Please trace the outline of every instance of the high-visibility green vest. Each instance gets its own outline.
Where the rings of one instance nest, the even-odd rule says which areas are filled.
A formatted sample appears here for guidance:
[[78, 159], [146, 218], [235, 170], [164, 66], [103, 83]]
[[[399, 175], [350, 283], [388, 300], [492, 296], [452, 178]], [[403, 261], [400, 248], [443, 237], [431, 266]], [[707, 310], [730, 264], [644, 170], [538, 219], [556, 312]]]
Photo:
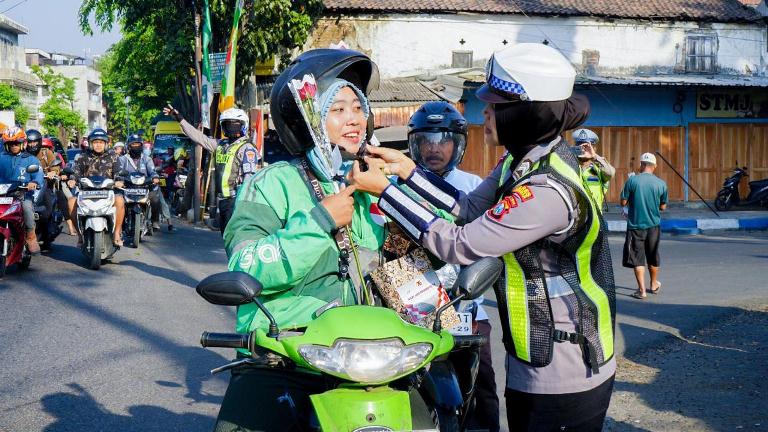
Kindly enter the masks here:
[[593, 164], [585, 169], [580, 169], [580, 174], [583, 183], [587, 191], [596, 204], [598, 211], [602, 212], [605, 196], [608, 189], [608, 182], [603, 180], [603, 173], [601, 168]]
[[218, 146], [215, 152], [216, 182], [217, 193], [221, 195], [225, 198], [229, 198], [233, 197], [239, 184], [239, 173], [242, 161], [238, 160], [236, 156], [241, 147], [248, 142], [247, 137], [242, 137], [233, 143], [228, 145], [222, 145]]
[[[529, 181], [532, 175], [547, 174], [547, 182], [554, 182], [567, 196], [571, 208], [578, 209], [577, 218], [564, 234], [565, 240], [556, 244], [546, 237], [522, 249], [508, 253], [502, 257], [505, 264], [505, 279], [499, 287], [499, 308], [506, 351], [520, 361], [535, 367], [543, 367], [551, 363], [555, 341], [562, 342], [564, 338], [581, 346], [586, 364], [595, 371], [614, 356], [615, 301], [615, 286], [605, 223], [582, 183], [578, 163], [566, 146], [560, 143], [547, 155], [534, 164], [529, 172], [511, 185], [507, 192]], [[551, 249], [555, 254], [563, 277], [574, 291], [577, 304], [577, 334], [567, 334], [555, 328], [543, 269], [539, 258], [542, 249]]]

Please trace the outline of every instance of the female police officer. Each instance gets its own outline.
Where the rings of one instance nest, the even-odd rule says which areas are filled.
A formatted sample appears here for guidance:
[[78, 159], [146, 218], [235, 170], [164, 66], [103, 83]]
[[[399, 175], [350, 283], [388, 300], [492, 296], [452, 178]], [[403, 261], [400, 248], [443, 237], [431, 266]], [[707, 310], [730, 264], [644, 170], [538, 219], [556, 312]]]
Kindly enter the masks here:
[[[476, 190], [465, 197], [439, 177], [415, 167], [412, 161], [396, 151], [372, 147], [368, 171], [353, 170], [352, 179], [359, 189], [380, 195], [379, 207], [417, 241], [447, 263], [469, 264], [485, 256], [500, 256], [505, 262], [505, 279], [496, 287], [505, 345], [508, 355], [506, 400], [510, 430], [600, 430], [610, 399], [615, 369], [614, 349], [615, 289], [604, 221], [583, 187], [576, 158], [559, 134], [577, 126], [585, 120], [590, 106], [585, 98], [572, 94], [575, 72], [569, 62], [554, 49], [541, 44], [520, 44], [498, 52], [489, 61], [486, 83], [476, 95], [488, 103], [485, 113], [485, 142], [500, 142], [509, 151], [493, 171]], [[464, 225], [460, 227], [440, 218], [389, 182], [384, 174], [395, 174], [430, 204], [453, 213]]]

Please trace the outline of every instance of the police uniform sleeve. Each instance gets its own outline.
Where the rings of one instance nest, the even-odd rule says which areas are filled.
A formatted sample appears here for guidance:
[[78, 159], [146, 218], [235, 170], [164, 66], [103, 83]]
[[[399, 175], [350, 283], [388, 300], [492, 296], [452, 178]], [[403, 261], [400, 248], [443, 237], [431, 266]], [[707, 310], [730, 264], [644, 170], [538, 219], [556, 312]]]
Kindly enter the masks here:
[[379, 207], [407, 233], [443, 261], [453, 264], [468, 265], [484, 257], [498, 257], [526, 246], [538, 240], [567, 229], [572, 220], [572, 213], [560, 192], [548, 185], [527, 185], [519, 187], [482, 215], [466, 225], [459, 226], [438, 218], [426, 208], [393, 186], [388, 187], [381, 196]]
[[248, 143], [242, 146], [238, 152], [238, 157], [241, 162], [241, 168], [242, 181], [244, 181], [257, 172], [257, 165], [259, 158], [258, 150], [252, 144]]
[[615, 174], [615, 168], [603, 157], [597, 154], [595, 158], [601, 169], [600, 168], [601, 181], [606, 184]]
[[184, 134], [188, 137], [195, 143], [201, 146], [207, 150], [211, 152], [215, 151], [218, 145], [218, 140], [207, 136], [189, 123], [184, 119], [180, 120], [180, 125]]

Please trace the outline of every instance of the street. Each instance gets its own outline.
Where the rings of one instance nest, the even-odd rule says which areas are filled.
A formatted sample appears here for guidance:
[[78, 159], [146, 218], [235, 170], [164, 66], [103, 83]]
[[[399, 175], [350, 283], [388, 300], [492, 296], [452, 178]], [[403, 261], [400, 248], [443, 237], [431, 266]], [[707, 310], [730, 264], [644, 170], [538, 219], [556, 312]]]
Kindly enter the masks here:
[[[62, 234], [49, 254], [34, 258], [29, 272], [10, 272], [0, 283], [0, 431], [211, 431], [228, 375], [210, 377], [209, 370], [226, 362], [232, 353], [227, 350], [212, 351], [201, 348], [197, 340], [203, 330], [230, 331], [234, 323], [234, 309], [206, 304], [193, 290], [196, 282], [213, 273], [226, 270], [226, 260], [219, 233], [182, 224], [175, 233], [160, 232], [147, 239], [140, 249], [122, 248], [111, 263], [96, 271], [84, 269], [85, 259], [74, 247], [75, 239]], [[763, 272], [768, 254], [768, 234], [724, 232], [705, 236], [662, 237], [662, 294], [640, 301], [628, 297], [636, 287], [631, 270], [620, 267], [622, 236], [610, 237], [617, 286], [618, 322], [617, 349], [621, 362], [646, 349], [686, 338], [723, 316], [733, 315], [740, 305], [768, 305], [768, 294]], [[494, 360], [502, 408], [502, 423], [506, 424], [503, 407], [504, 353], [498, 336], [500, 327], [492, 293], [485, 300], [494, 326]], [[623, 385], [618, 379], [615, 391], [632, 392], [632, 386]], [[622, 416], [609, 410], [609, 419]], [[646, 430], [629, 427], [613, 430]]]

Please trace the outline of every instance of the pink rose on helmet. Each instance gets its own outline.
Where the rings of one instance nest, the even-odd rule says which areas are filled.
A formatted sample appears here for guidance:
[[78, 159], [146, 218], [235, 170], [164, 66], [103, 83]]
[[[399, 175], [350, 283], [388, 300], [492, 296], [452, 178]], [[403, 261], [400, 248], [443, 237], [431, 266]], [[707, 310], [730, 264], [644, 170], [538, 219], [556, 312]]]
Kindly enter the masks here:
[[298, 91], [301, 100], [306, 100], [310, 98], [314, 98], [317, 92], [317, 86], [313, 82], [305, 81], [302, 86]]

